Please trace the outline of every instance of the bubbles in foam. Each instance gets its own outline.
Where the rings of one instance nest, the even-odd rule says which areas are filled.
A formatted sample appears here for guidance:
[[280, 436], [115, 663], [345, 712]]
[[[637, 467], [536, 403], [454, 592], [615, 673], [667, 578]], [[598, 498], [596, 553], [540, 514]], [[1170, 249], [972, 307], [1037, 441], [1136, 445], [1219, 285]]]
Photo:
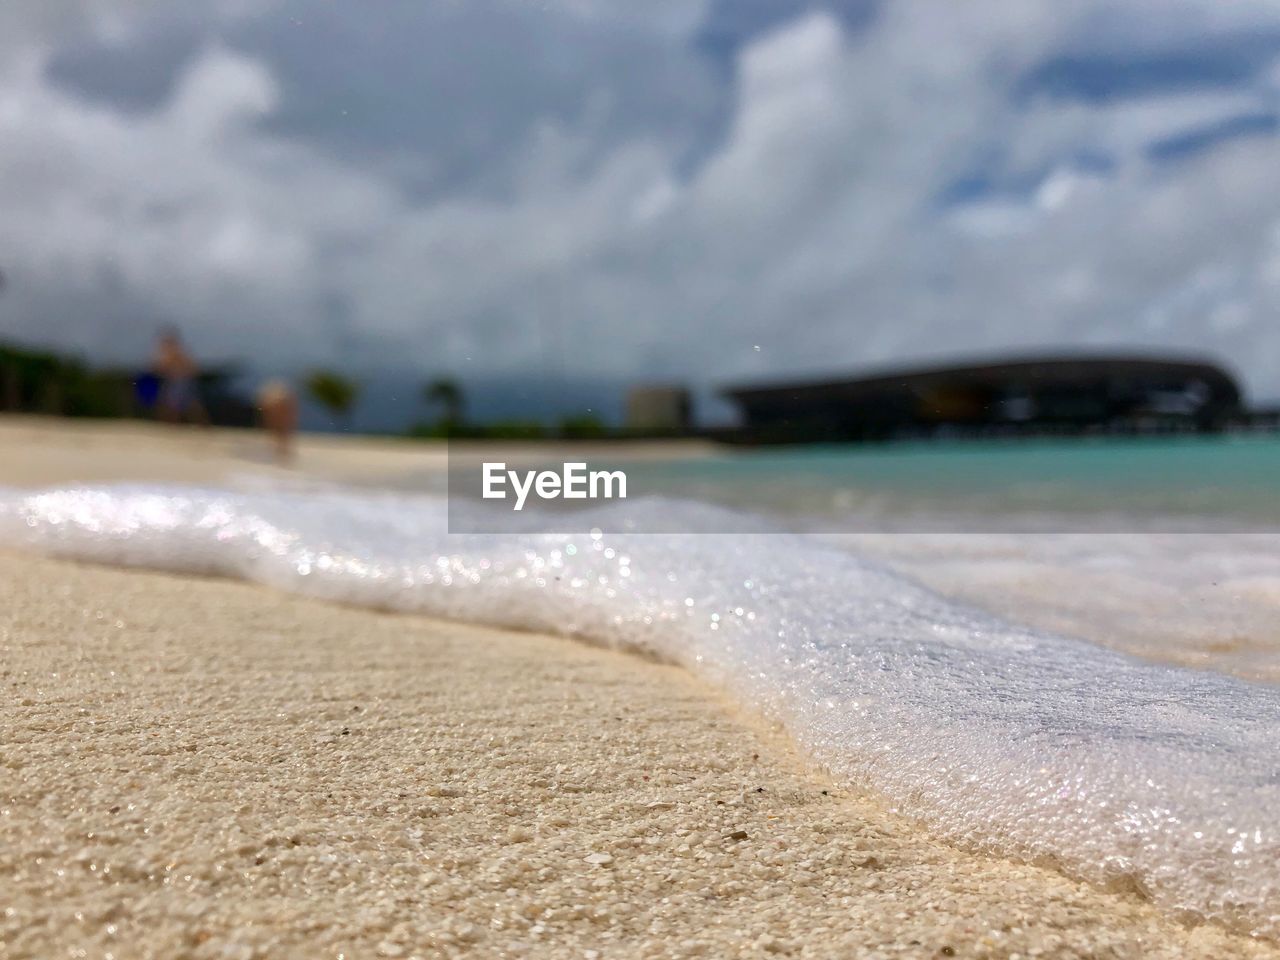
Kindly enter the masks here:
[[442, 500], [329, 493], [303, 495], [122, 487], [0, 496], [0, 541], [90, 560], [242, 577], [308, 595], [373, 606], [568, 634], [685, 663], [783, 721], [802, 745], [847, 782], [869, 786], [950, 839], [986, 851], [1055, 863], [1089, 881], [1133, 881], [1162, 907], [1280, 938], [1280, 690], [1224, 677], [1143, 663], [1085, 643], [1025, 630], [944, 599], [866, 559], [787, 534], [696, 534], [724, 524], [704, 508], [657, 502], [639, 508], [681, 513], [681, 535], [446, 535]]

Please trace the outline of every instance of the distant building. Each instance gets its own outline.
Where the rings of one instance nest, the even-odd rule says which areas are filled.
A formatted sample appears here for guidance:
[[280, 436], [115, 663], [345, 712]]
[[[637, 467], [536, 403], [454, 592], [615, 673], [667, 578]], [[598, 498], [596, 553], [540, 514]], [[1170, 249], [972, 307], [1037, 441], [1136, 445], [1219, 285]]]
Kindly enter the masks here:
[[1099, 356], [1065, 358], [1028, 358], [1003, 363], [911, 369], [852, 379], [727, 388], [723, 393], [740, 408], [744, 439], [759, 442], [808, 442], [964, 435], [1105, 431], [1218, 430], [1242, 414], [1242, 393], [1233, 378], [1218, 366], [1200, 361]]
[[692, 421], [692, 408], [690, 394], [686, 388], [675, 386], [650, 386], [629, 390], [626, 400], [626, 427], [636, 432], [655, 433], [684, 433], [690, 429]]

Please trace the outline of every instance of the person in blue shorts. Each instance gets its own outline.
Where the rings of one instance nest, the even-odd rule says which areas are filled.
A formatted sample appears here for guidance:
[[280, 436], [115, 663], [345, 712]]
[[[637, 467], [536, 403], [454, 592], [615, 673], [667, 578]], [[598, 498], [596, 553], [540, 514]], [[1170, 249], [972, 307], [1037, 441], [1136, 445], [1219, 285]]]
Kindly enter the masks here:
[[200, 399], [198, 389], [198, 367], [183, 345], [176, 330], [169, 328], [160, 334], [153, 360], [153, 368], [159, 380], [157, 403], [160, 418], [167, 422], [178, 423], [186, 421], [207, 425], [208, 418]]

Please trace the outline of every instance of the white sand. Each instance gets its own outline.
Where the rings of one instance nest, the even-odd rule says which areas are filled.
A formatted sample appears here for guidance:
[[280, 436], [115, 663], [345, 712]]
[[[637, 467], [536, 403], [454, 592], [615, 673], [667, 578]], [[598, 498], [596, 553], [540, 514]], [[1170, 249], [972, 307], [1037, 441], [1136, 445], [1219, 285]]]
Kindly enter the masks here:
[[[790, 745], [680, 670], [560, 640], [331, 606], [243, 584], [104, 569], [0, 553], [0, 731], [0, 957], [565, 957], [804, 956], [1280, 957], [1280, 949], [1207, 926], [1187, 927], [1156, 912], [1132, 892], [1101, 892], [1042, 868], [979, 857], [936, 843], [873, 798], [828, 784]], [[0, 428], [0, 483], [143, 476], [179, 479], [197, 438], [139, 430], [122, 454], [117, 433], [69, 444], [59, 425]], [[348, 440], [330, 461], [333, 471], [365, 469], [379, 451]], [[244, 467], [223, 450], [199, 461], [205, 475]]]
[[[294, 464], [278, 467], [265, 435], [252, 430], [172, 428], [150, 422], [72, 420], [0, 414], [0, 484], [29, 487], [75, 482], [155, 481], [214, 484], [243, 477], [308, 478], [334, 482], [375, 483], [447, 470], [450, 456], [499, 458], [515, 463], [540, 461], [547, 456], [548, 445], [528, 442], [429, 441], [342, 435], [301, 434]], [[706, 455], [715, 448], [701, 440], [661, 440], [636, 442], [596, 441], [574, 443], [563, 448], [576, 456], [631, 462]]]

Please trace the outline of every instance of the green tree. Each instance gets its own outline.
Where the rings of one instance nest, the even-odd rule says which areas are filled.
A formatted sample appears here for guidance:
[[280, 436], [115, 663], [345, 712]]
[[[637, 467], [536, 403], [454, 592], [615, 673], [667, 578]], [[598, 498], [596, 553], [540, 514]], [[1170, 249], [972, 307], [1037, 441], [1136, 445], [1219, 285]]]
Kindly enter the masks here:
[[561, 437], [572, 439], [591, 439], [602, 438], [608, 435], [608, 427], [598, 416], [588, 413], [564, 417], [559, 423], [559, 433]]
[[360, 388], [356, 382], [334, 371], [328, 370], [316, 370], [307, 375], [305, 382], [305, 389], [312, 399], [335, 417], [347, 420], [359, 396]]
[[441, 420], [445, 425], [454, 426], [461, 424], [463, 416], [464, 398], [462, 389], [456, 380], [448, 377], [441, 377], [427, 383], [423, 390], [423, 397], [427, 404], [441, 408]]

